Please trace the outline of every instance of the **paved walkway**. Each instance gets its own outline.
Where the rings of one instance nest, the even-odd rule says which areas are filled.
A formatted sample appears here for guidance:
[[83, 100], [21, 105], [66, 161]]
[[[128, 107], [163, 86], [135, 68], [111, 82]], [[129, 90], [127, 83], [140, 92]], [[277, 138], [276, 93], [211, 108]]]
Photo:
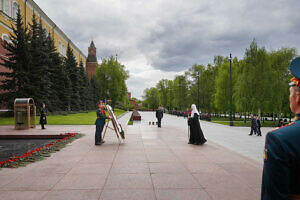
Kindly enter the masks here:
[[[201, 199], [220, 200], [247, 199], [251, 200], [259, 199], [260, 193], [261, 173], [262, 169], [260, 163], [215, 143], [208, 135], [205, 123], [201, 123], [209, 142], [202, 146], [187, 145], [187, 135], [183, 133], [186, 129], [182, 128], [179, 123], [175, 125], [167, 124], [167, 116], [163, 122], [163, 128], [159, 129], [155, 126], [150, 126], [146, 123], [126, 127], [126, 123], [130, 116], [130, 112], [121, 118], [126, 135], [126, 141], [120, 145], [114, 133], [110, 130], [105, 137], [106, 143], [101, 146], [94, 146], [94, 126], [47, 126], [47, 130], [55, 130], [59, 132], [70, 130], [85, 133], [86, 136], [70, 144], [65, 148], [43, 161], [30, 164], [26, 167], [15, 169], [0, 169], [0, 200], [21, 199], [54, 200], [79, 200], [83, 199], [94, 200], [180, 200], [197, 200]], [[142, 118], [146, 119], [154, 113], [142, 113]]]
[[[250, 127], [232, 127], [220, 124], [203, 121], [201, 119], [201, 126], [203, 130], [204, 134], [207, 139], [230, 149], [259, 162], [262, 164], [263, 162], [263, 152], [265, 141], [265, 137], [266, 133], [275, 128], [265, 127], [261, 128], [262, 133], [262, 137], [254, 136], [249, 136], [250, 131]], [[165, 114], [162, 120], [162, 126], [165, 128], [171, 127], [175, 127], [182, 132], [182, 134], [188, 135], [187, 123], [187, 119], [182, 117], [178, 117], [173, 115]], [[143, 116], [143, 121], [140, 123], [135, 123], [136, 125], [145, 126], [149, 125], [149, 121], [157, 121], [153, 112], [140, 112]]]

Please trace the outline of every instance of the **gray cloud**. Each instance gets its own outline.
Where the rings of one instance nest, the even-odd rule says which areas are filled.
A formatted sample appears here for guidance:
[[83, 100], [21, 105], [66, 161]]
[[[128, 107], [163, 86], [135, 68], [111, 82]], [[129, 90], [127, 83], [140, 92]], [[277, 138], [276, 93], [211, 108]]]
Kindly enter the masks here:
[[[212, 63], [215, 55], [226, 56], [230, 53], [242, 59], [245, 50], [249, 45], [252, 39], [256, 38], [259, 46], [264, 46], [268, 49], [277, 49], [281, 47], [295, 47], [299, 50], [300, 40], [300, 15], [298, 11], [300, 1], [296, 0], [226, 0], [212, 0], [208, 1], [190, 0], [178, 0], [174, 1], [168, 0], [103, 0], [99, 1], [95, 0], [78, 1], [70, 0], [54, 0], [48, 1], [36, 0], [37, 3], [45, 12], [70, 38], [85, 53], [92, 37], [97, 47], [97, 59], [117, 54], [120, 60], [129, 64], [128, 68], [132, 74], [147, 70], [153, 70], [159, 73], [166, 73], [166, 77], [175, 72], [184, 71], [194, 63], [205, 64]], [[135, 80], [127, 80], [129, 89], [136, 88]], [[140, 79], [140, 88], [147, 86]], [[143, 76], [134, 76], [130, 79], [138, 77], [142, 80]], [[155, 80], [161, 76], [153, 76]], [[138, 97], [143, 95], [135, 93]], [[136, 59], [141, 57], [145, 59]]]

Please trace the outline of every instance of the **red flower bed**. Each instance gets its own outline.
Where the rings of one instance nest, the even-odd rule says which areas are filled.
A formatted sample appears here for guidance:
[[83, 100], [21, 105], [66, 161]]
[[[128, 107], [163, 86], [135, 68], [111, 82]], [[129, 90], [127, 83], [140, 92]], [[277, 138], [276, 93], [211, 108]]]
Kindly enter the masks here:
[[64, 138], [60, 139], [57, 140], [41, 147], [37, 147], [36, 149], [29, 151], [24, 154], [20, 156], [14, 156], [8, 159], [9, 160], [1, 161], [0, 164], [0, 168], [15, 168], [20, 166], [24, 166], [31, 162], [32, 162], [43, 159], [43, 157], [49, 157], [52, 152], [58, 151], [62, 148], [67, 144], [80, 137], [82, 137], [82, 134], [74, 133], [67, 133], [63, 134], [59, 134], [65, 136]]

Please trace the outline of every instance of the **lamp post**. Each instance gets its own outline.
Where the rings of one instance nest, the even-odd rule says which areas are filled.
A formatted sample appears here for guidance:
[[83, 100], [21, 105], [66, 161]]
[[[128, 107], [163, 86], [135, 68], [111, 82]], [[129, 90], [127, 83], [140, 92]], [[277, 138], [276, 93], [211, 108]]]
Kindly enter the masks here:
[[182, 109], [181, 108], [181, 80], [182, 82], [181, 77], [179, 77], [178, 91], [178, 108], [179, 106], [178, 110]]
[[232, 61], [231, 52], [230, 54], [229, 60], [230, 62], [230, 117], [229, 115], [230, 119], [230, 126], [233, 126], [234, 125], [232, 119]]
[[199, 83], [200, 73], [198, 70], [197, 75], [198, 86], [197, 93], [197, 107], [199, 111], [199, 103], [200, 105], [199, 100]]

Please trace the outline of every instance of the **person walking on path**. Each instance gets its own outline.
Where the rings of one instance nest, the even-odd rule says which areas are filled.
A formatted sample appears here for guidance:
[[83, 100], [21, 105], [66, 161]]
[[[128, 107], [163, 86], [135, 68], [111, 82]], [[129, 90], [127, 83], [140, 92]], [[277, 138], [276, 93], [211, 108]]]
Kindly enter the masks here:
[[42, 103], [42, 107], [40, 113], [40, 119], [41, 129], [45, 129], [44, 125], [47, 124], [47, 116], [46, 118], [47, 114], [47, 111], [45, 103]]
[[264, 163], [262, 181], [261, 200], [281, 200], [289, 199], [293, 200], [300, 199], [300, 127], [300, 56], [291, 62], [290, 67], [291, 74], [294, 76], [290, 85], [290, 95], [289, 99], [291, 112], [295, 113], [295, 121], [287, 125], [280, 128], [277, 128], [266, 135], [264, 154]]
[[257, 123], [256, 119], [253, 114], [249, 115], [251, 116], [251, 130], [249, 135], [252, 136], [253, 134], [254, 131], [254, 134], [256, 134], [257, 128]]
[[156, 117], [158, 121], [158, 128], [161, 128], [161, 120], [163, 117], [163, 110], [162, 110], [160, 105], [159, 105], [157, 110], [156, 111]]
[[260, 117], [258, 116], [256, 117], [257, 131], [257, 136], [262, 136], [261, 133], [261, 124]]
[[102, 132], [105, 124], [105, 120], [109, 118], [105, 116], [107, 115], [106, 114], [104, 108], [104, 104], [101, 100], [99, 103], [97, 103], [98, 108], [96, 112], [97, 116], [96, 122], [95, 123], [96, 127], [95, 138], [95, 145], [100, 145], [105, 142], [102, 139]]
[[277, 126], [279, 127], [283, 126], [283, 120], [281, 119], [280, 118]]
[[190, 133], [189, 142], [188, 144], [202, 145], [203, 144], [207, 141], [204, 136], [202, 130], [200, 126], [199, 115], [199, 113], [197, 109], [195, 104], [192, 104], [191, 107], [191, 115], [188, 119], [188, 123], [190, 128]]

